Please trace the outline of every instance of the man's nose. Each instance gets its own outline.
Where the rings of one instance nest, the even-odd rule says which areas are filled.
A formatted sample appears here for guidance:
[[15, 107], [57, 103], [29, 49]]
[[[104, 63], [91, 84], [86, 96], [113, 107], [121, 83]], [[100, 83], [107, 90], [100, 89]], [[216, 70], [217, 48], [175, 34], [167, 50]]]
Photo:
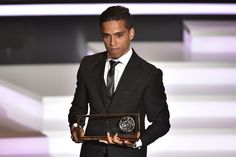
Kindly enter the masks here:
[[114, 36], [112, 36], [110, 40], [110, 44], [111, 46], [116, 44], [116, 40]]

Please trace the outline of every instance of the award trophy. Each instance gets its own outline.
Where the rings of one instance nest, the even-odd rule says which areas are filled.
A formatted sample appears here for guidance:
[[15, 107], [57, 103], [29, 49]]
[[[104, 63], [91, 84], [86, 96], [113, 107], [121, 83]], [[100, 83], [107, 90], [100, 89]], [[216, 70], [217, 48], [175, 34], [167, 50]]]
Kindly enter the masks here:
[[140, 117], [138, 113], [125, 113], [121, 114], [99, 114], [83, 115], [79, 115], [77, 119], [77, 121], [78, 125], [83, 126], [87, 120], [88, 124], [88, 125], [84, 127], [85, 129], [85, 135], [81, 137], [79, 135], [79, 141], [96, 140], [107, 140], [107, 132], [109, 132], [112, 136], [116, 134], [117, 134], [121, 141], [123, 141], [127, 140], [131, 142], [135, 142], [138, 141], [140, 134]]

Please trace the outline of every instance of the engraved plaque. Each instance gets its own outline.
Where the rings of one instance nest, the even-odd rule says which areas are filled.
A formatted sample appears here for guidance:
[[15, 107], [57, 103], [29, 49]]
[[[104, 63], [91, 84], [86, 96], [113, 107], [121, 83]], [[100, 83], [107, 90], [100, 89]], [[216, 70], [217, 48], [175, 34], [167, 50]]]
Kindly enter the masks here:
[[[79, 115], [77, 119], [77, 121], [78, 125], [83, 126], [85, 133], [85, 135], [79, 138], [80, 141], [93, 140], [107, 140], [107, 132], [109, 132], [111, 136], [113, 136], [117, 133], [121, 141], [127, 140], [131, 142], [133, 142], [138, 141], [140, 134], [140, 118], [138, 113], [125, 113], [123, 114], [99, 114], [83, 115]], [[88, 124], [86, 125], [84, 127], [84, 124]]]

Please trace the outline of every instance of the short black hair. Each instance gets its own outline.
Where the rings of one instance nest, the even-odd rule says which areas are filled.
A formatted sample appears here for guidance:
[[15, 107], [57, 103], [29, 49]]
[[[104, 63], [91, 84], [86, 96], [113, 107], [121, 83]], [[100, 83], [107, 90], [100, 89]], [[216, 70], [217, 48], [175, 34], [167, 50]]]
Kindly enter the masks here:
[[132, 17], [130, 13], [128, 8], [121, 6], [117, 5], [119, 6], [112, 6], [108, 8], [104, 11], [102, 13], [99, 18], [99, 21], [100, 27], [102, 23], [105, 22], [113, 20], [124, 20], [125, 22], [125, 26], [127, 29], [131, 29], [133, 26]]

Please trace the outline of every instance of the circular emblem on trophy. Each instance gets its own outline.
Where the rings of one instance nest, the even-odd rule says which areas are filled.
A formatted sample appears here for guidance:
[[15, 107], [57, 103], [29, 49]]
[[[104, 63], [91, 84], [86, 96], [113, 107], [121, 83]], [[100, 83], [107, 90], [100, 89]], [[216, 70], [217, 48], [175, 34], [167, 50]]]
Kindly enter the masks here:
[[119, 127], [121, 130], [122, 131], [126, 133], [129, 133], [133, 131], [135, 127], [135, 122], [133, 118], [129, 116], [125, 116], [127, 117], [122, 117], [119, 122]]

